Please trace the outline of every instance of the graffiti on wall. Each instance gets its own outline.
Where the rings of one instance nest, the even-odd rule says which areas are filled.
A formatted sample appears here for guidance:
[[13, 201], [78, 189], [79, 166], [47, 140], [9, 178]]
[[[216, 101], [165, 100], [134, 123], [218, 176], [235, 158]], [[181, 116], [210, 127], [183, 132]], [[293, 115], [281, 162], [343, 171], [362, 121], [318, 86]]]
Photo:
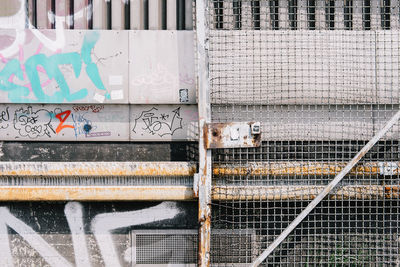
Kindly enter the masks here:
[[65, 105], [61, 106], [51, 105], [0, 105], [0, 138], [6, 140], [90, 140], [95, 141], [104, 137], [123, 140], [129, 138], [129, 114], [127, 106], [111, 105], [95, 105], [97, 104], [83, 105]]
[[[172, 219], [185, 212], [178, 207], [176, 202], [164, 202], [155, 206], [140, 210], [121, 212], [115, 212], [98, 214], [91, 220], [90, 227], [90, 232], [94, 235], [99, 252], [103, 260], [105, 266], [111, 266], [116, 267], [121, 266], [120, 256], [113, 240], [113, 231], [123, 228], [127, 228], [140, 225], [144, 225], [164, 220]], [[22, 237], [50, 266], [57, 267], [63, 267], [74, 266], [71, 262], [45, 240], [27, 224], [13, 215], [7, 207], [0, 207], [0, 266], [14, 266], [13, 252], [10, 245], [10, 238], [8, 228], [12, 229], [15, 233]], [[77, 202], [70, 202], [65, 205], [64, 213], [67, 221], [71, 236], [74, 253], [75, 266], [80, 267], [87, 267], [91, 266], [91, 256], [88, 249], [87, 236], [85, 232], [84, 222], [83, 218], [84, 214], [82, 205]]]
[[[4, 103], [106, 103], [110, 102], [119, 103], [128, 102], [123, 99], [127, 95], [123, 80], [127, 78], [128, 69], [124, 68], [115, 69], [114, 66], [128, 66], [127, 53], [127, 42], [123, 41], [129, 37], [119, 32], [81, 31], [68, 31], [68, 38], [64, 37], [67, 33], [59, 30], [54, 31], [24, 30], [1, 30], [0, 35], [0, 101]], [[15, 43], [22, 33], [24, 39]], [[107, 40], [114, 40], [113, 45], [108, 44]], [[118, 83], [115, 83], [114, 77], [118, 77]]]
[[0, 104], [0, 139], [4, 140], [37, 141], [112, 141], [147, 140], [151, 141], [174, 140], [196, 140], [198, 119], [197, 106], [193, 105], [114, 105], [92, 104], [54, 105], [26, 104]]
[[186, 105], [182, 106], [174, 105], [134, 105], [131, 109], [131, 140], [196, 140], [197, 138], [198, 117], [197, 106], [193, 105]]

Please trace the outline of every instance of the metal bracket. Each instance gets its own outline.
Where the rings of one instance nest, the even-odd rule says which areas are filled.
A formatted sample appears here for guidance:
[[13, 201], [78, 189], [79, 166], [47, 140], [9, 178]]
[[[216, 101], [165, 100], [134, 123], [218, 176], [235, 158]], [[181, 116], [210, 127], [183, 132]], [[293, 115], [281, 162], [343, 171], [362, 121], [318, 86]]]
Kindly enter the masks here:
[[220, 148], [229, 148], [252, 147], [259, 147], [261, 144], [261, 126], [260, 122], [233, 122], [229, 123], [209, 123], [205, 125], [204, 133], [206, 134], [205, 143], [207, 149]]

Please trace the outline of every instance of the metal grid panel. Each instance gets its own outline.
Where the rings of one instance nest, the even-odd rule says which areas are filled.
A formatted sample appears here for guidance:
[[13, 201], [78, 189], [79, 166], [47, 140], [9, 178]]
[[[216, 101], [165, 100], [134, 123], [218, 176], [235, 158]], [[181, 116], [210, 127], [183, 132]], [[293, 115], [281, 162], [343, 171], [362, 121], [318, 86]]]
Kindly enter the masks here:
[[[261, 254], [275, 239], [344, 167], [399, 109], [399, 5], [399, 1], [354, 1], [290, 0], [286, 1], [226, 0], [209, 0], [208, 21], [210, 26], [209, 37], [209, 67], [212, 122], [261, 121], [263, 142], [260, 148], [220, 149], [213, 151], [213, 204], [212, 229], [252, 229], [258, 237], [253, 241]], [[300, 265], [346, 265], [355, 266], [400, 264], [399, 222], [400, 217], [399, 184], [399, 123], [396, 123], [328, 195], [273, 252], [262, 264], [273, 266]], [[233, 244], [226, 242], [218, 244], [228, 250]], [[256, 257], [252, 257], [242, 263], [251, 263]], [[212, 263], [223, 263], [213, 258]]]

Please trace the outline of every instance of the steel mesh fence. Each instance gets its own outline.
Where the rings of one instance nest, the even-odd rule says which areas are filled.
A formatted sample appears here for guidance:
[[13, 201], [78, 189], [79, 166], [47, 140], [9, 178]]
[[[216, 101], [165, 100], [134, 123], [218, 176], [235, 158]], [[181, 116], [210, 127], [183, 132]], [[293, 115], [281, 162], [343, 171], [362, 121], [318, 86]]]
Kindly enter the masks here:
[[[213, 151], [212, 188], [213, 200], [212, 229], [227, 229], [249, 231], [256, 234], [252, 248], [259, 251], [247, 251], [252, 257], [238, 260], [243, 265], [255, 259], [254, 254], [261, 254], [274, 240], [344, 167], [399, 109], [399, 80], [400, 60], [399, 1], [350, 1], [272, 0], [268, 1], [242, 0], [208, 0], [210, 97], [212, 122], [261, 121], [263, 145], [257, 148], [218, 149]], [[399, 218], [400, 214], [399, 123], [396, 123], [328, 195], [262, 264], [274, 266], [343, 265], [347, 266], [384, 265], [395, 266], [400, 264]], [[239, 244], [218, 242], [228, 250], [233, 246], [249, 247], [244, 240]], [[212, 264], [232, 265], [215, 258], [211, 257]]]

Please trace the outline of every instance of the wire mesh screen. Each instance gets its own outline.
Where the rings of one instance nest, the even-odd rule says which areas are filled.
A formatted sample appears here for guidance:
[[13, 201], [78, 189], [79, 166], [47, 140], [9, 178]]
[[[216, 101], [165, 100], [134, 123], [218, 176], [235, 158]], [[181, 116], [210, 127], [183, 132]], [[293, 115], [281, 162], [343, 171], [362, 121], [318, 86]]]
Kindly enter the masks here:
[[[213, 151], [213, 206], [212, 229], [239, 229], [255, 233], [258, 237], [252, 241], [260, 254], [326, 186], [399, 109], [400, 33], [399, 1], [369, 1], [273, 0], [269, 1], [241, 0], [208, 0], [210, 97], [213, 122], [260, 121], [262, 126], [262, 146], [257, 148], [220, 149]], [[299, 265], [343, 265], [354, 266], [377, 265], [400, 265], [400, 245], [399, 226], [400, 212], [399, 125], [397, 122], [328, 195], [262, 264], [274, 266]], [[246, 251], [246, 241], [239, 244], [218, 242], [227, 249], [233, 246], [242, 246]], [[231, 266], [210, 255], [212, 263]], [[239, 264], [249, 263], [256, 258], [252, 257]]]

